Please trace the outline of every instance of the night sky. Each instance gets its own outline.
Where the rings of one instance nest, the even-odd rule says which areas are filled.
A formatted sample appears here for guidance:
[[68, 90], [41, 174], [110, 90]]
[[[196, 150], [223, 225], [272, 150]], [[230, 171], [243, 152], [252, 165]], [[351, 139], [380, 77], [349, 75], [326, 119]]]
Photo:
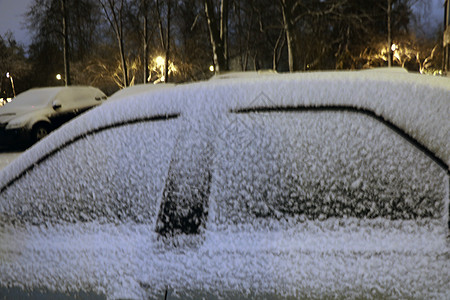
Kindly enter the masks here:
[[4, 35], [8, 30], [12, 31], [17, 41], [25, 45], [30, 45], [30, 37], [28, 31], [24, 28], [24, 24], [25, 19], [23, 15], [27, 11], [28, 7], [34, 0], [0, 0], [0, 35]]
[[[14, 34], [15, 39], [20, 43], [26, 46], [30, 44], [30, 36], [28, 32], [24, 27], [24, 20], [25, 22], [24, 13], [27, 11], [28, 7], [34, 0], [0, 0], [0, 35], [4, 35], [6, 31], [11, 30]], [[432, 32], [437, 26], [442, 26], [443, 18], [443, 4], [445, 0], [428, 0], [432, 2], [431, 12], [423, 11], [423, 7], [418, 6], [414, 9], [418, 12], [422, 25], [420, 29], [426, 33]]]

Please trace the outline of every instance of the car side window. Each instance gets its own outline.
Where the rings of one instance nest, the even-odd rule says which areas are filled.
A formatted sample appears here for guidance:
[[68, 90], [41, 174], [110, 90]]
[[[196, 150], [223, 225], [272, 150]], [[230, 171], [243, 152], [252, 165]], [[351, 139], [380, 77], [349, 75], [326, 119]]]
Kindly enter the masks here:
[[159, 121], [146, 121], [114, 127], [90, 134], [64, 147], [38, 164], [0, 194], [0, 217], [6, 222], [28, 222], [39, 224], [49, 222], [84, 222], [88, 221], [109, 222], [120, 222], [133, 221], [139, 223], [154, 223], [155, 215], [159, 208], [159, 201], [168, 171], [171, 155], [176, 139], [178, 119]]
[[94, 94], [89, 89], [80, 87], [71, 87], [68, 89], [64, 89], [58, 93], [57, 99], [62, 103], [63, 109], [67, 109], [78, 108], [83, 104], [92, 104], [95, 98]]
[[72, 87], [69, 89], [62, 89], [58, 95], [60, 98], [64, 99], [65, 102], [70, 103], [74, 102], [74, 101], [80, 94], [80, 89], [76, 87]]
[[72, 101], [79, 102], [90, 102], [95, 99], [97, 93], [94, 89], [86, 88], [79, 88], [77, 92], [74, 96]]
[[404, 138], [376, 119], [365, 114], [344, 111], [306, 112], [232, 113], [216, 139], [216, 155], [211, 189], [210, 206], [215, 208], [210, 222], [218, 224], [250, 222], [257, 218], [292, 218], [302, 220], [321, 220], [332, 218], [352, 217], [361, 218], [414, 219], [423, 218], [442, 219], [445, 215], [445, 203], [448, 180], [446, 170]]

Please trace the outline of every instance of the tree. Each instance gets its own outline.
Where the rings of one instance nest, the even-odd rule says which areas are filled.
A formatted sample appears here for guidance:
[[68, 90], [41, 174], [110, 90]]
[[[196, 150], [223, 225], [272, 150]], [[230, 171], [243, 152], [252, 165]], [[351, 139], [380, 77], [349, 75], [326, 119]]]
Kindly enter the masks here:
[[84, 60], [92, 52], [98, 39], [98, 8], [95, 4], [95, 0], [34, 0], [31, 4], [26, 15], [27, 27], [33, 35], [33, 37], [29, 52], [29, 56], [35, 70], [35, 77], [31, 80], [36, 82], [36, 85], [54, 85], [56, 82], [55, 77], [56, 73], [68, 73], [63, 76], [69, 85], [74, 78], [78, 77], [68, 65]]
[[62, 26], [63, 46], [64, 68], [65, 80], [65, 84], [70, 86], [71, 84], [70, 70], [69, 53], [69, 48], [68, 23], [68, 19], [66, 5], [66, 0], [61, 0], [61, 4]]
[[[147, 83], [150, 79], [149, 65], [150, 45], [155, 44], [154, 35], [158, 26], [158, 14], [156, 11], [156, 1], [148, 0], [132, 0], [127, 10], [125, 18], [127, 27], [127, 33], [128, 55], [132, 54], [132, 60], [137, 61], [139, 60], [139, 67], [142, 71], [142, 82]], [[136, 53], [131, 49], [138, 50], [140, 54]], [[141, 59], [137, 58], [141, 55]]]
[[149, 71], [148, 64], [149, 66], [148, 57], [148, 45], [149, 41], [148, 26], [149, 20], [148, 16], [149, 8], [149, 1], [147, 0], [141, 0], [140, 11], [143, 21], [142, 29], [143, 28], [142, 38], [143, 44], [143, 60], [144, 72], [143, 76], [144, 84], [148, 82], [149, 75]]
[[211, 45], [212, 45], [214, 64], [214, 69], [217, 74], [223, 71], [227, 71], [229, 69], [228, 60], [228, 51], [227, 47], [228, 31], [228, 8], [229, 4], [228, 0], [220, 0], [220, 17], [217, 18], [215, 10], [216, 6], [214, 5], [212, 0], [205, 0], [204, 2], [205, 12], [207, 20], [210, 36]]
[[[288, 59], [289, 71], [292, 72], [297, 71], [302, 69], [300, 47], [306, 43], [300, 41], [300, 34], [305, 31], [314, 31], [318, 28], [325, 26], [333, 28], [333, 24], [330, 24], [329, 19], [332, 20], [344, 19], [343, 9], [349, 0], [331, 0], [327, 1], [313, 0], [279, 0], [281, 10], [283, 27], [286, 35], [286, 40], [288, 51]], [[324, 20], [322, 19], [327, 18], [325, 22], [313, 22], [317, 20]]]
[[172, 55], [173, 59], [176, 63], [177, 72], [172, 75], [173, 79], [181, 81], [189, 81], [203, 79], [209, 77], [210, 73], [209, 67], [212, 62], [212, 58], [208, 33], [208, 26], [205, 17], [203, 0], [187, 0], [179, 2], [173, 16], [173, 31], [176, 41], [173, 45]]
[[162, 12], [163, 8], [160, 2], [160, 0], [156, 0], [157, 10], [159, 23], [160, 35], [161, 46], [165, 53], [163, 78], [165, 83], [167, 83], [170, 81], [169, 76], [170, 55], [171, 37], [171, 22], [172, 0], [166, 0], [166, 9], [165, 13], [166, 17], [166, 26], [165, 35], [164, 32], [163, 17], [164, 13]]
[[288, 52], [288, 57], [289, 71], [291, 72], [295, 71], [300, 70], [299, 60], [297, 59], [299, 56], [296, 45], [297, 43], [297, 34], [295, 30], [296, 21], [294, 15], [295, 3], [297, 2], [294, 0], [280, 0], [281, 11], [283, 20], [284, 30], [286, 37]]
[[282, 53], [282, 49], [285, 42], [285, 37], [282, 23], [279, 19], [279, 7], [278, 3], [271, 0], [246, 1], [240, 0], [233, 0], [231, 8], [231, 13], [229, 17], [229, 32], [234, 34], [229, 39], [228, 45], [229, 61], [230, 66], [235, 69], [238, 68], [243, 71], [249, 69], [272, 68], [276, 71]]
[[[31, 69], [25, 54], [24, 48], [16, 42], [11, 32], [6, 32], [2, 37], [0, 34], [0, 98], [12, 97], [12, 96], [30, 88], [27, 78], [29, 76]], [[12, 87], [13, 80], [14, 80], [15, 86], [14, 91]], [[10, 78], [5, 75], [9, 72]]]
[[[109, 90], [131, 85], [136, 81], [144, 82], [160, 80], [180, 82], [207, 78], [211, 74], [208, 68], [212, 61], [216, 74], [231, 69], [244, 70], [266, 68], [282, 71], [292, 71], [319, 69], [356, 69], [386, 63], [388, 44], [404, 41], [409, 37], [409, 24], [411, 17], [411, 6], [416, 3], [427, 4], [421, 0], [216, 0], [39, 0], [34, 0], [28, 12], [28, 25], [35, 35], [28, 54], [36, 75], [32, 80], [38, 85], [52, 85], [56, 84], [55, 75], [64, 69], [68, 80], [78, 83], [103, 85]], [[419, 58], [424, 69], [441, 54], [439, 46], [433, 53], [421, 50]], [[394, 57], [394, 64], [406, 62]], [[107, 22], [98, 22], [100, 14]], [[105, 52], [118, 54], [104, 57]], [[408, 58], [406, 64], [412, 64], [413, 58]], [[388, 13], [388, 3], [392, 3], [390, 13]], [[389, 34], [393, 42], [387, 42]]]
[[126, 0], [98, 0], [101, 5], [103, 9], [104, 15], [106, 19], [109, 23], [115, 34], [118, 44], [122, 68], [122, 85], [125, 87], [129, 86], [129, 82], [127, 65], [124, 46], [124, 13], [126, 4], [127, 4]]

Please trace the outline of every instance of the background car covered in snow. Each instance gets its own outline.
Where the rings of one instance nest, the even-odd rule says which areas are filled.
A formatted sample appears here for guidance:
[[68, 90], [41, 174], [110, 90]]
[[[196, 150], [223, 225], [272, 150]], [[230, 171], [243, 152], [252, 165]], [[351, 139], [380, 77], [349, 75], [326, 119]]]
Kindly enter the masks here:
[[31, 293], [99, 294], [111, 298], [163, 299], [167, 298], [387, 298], [448, 299], [450, 295], [449, 219], [450, 105], [450, 84], [448, 79], [384, 71], [358, 71], [254, 76], [189, 84], [106, 103], [64, 126], [26, 152], [0, 173], [0, 290], [5, 295], [22, 290]]
[[0, 108], [0, 146], [27, 144], [36, 142], [45, 136], [52, 130], [85, 111], [101, 103], [106, 99], [106, 95], [98, 89], [91, 87], [71, 86], [67, 87], [38, 88], [29, 90], [18, 95], [14, 100]]
[[108, 96], [108, 100], [120, 99], [133, 95], [135, 95], [143, 93], [149, 93], [151, 92], [169, 88], [175, 87], [176, 85], [172, 83], [161, 83], [159, 84], [136, 84], [119, 90], [113, 94], [109, 97]]

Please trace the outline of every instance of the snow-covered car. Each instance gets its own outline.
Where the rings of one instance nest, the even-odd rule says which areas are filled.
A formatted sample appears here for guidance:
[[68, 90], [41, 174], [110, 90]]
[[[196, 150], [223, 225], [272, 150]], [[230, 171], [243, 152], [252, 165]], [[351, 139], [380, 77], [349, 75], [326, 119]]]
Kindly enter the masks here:
[[67, 294], [74, 297], [102, 295], [110, 299], [238, 298], [450, 299], [449, 184], [450, 140], [450, 79], [392, 71], [354, 71], [264, 75], [194, 83], [105, 103], [63, 126], [32, 147], [0, 172], [0, 295]]
[[126, 97], [143, 93], [147, 93], [155, 91], [158, 91], [163, 89], [172, 88], [176, 86], [175, 84], [171, 83], [152, 84], [148, 83], [149, 84], [138, 84], [121, 89], [113, 94], [108, 98], [110, 100], [121, 99]]
[[84, 86], [71, 86], [69, 87], [60, 87], [38, 88], [31, 89], [20, 94], [13, 100], [0, 108], [0, 146], [19, 145], [34, 143], [44, 137], [50, 132], [64, 123], [89, 109], [101, 103], [106, 99], [106, 95], [97, 88]]

